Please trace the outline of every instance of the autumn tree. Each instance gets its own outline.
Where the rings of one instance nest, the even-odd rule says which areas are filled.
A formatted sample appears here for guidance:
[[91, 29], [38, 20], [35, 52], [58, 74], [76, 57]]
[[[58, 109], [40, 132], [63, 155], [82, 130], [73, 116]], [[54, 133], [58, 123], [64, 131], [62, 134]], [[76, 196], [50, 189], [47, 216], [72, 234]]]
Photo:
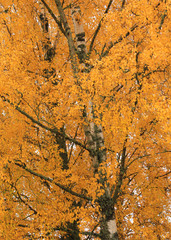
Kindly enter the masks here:
[[98, 0], [21, 0], [2, 0], [0, 4], [0, 26], [1, 30], [0, 55], [1, 59], [0, 68], [0, 199], [0, 239], [65, 239], [69, 240], [96, 239], [104, 240], [139, 239], [170, 239], [170, 176], [171, 170], [170, 151], [170, 111], [169, 66], [171, 45], [169, 41], [170, 31], [170, 6], [167, 0], [132, 0], [128, 1]]

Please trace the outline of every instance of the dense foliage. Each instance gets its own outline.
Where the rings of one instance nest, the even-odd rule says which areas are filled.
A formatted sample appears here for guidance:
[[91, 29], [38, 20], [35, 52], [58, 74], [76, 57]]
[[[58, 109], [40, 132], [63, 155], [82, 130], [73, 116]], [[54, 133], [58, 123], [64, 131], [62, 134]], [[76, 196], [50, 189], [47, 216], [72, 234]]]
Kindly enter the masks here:
[[169, 69], [171, 42], [169, 41], [170, 33], [170, 6], [167, 0], [115, 0], [38, 0], [2, 0], [0, 4], [0, 123], [0, 239], [95, 239], [107, 240], [128, 239], [144, 239], [162, 240], [171, 239], [170, 218], [170, 175], [171, 171], [170, 150], [170, 108]]

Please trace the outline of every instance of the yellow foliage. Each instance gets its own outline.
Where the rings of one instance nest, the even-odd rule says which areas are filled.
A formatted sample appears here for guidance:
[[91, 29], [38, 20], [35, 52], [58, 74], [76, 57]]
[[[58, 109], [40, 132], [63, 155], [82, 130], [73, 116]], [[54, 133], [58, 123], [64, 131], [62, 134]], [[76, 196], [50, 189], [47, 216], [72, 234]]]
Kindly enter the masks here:
[[[170, 56], [170, 8], [169, 1], [153, 0], [136, 0], [124, 1], [94, 0], [64, 1], [2, 0], [0, 6], [0, 123], [0, 239], [89, 239], [102, 239], [103, 223], [116, 218], [117, 230], [119, 239], [170, 239], [170, 176], [171, 170], [170, 151], [170, 90], [169, 86]], [[82, 36], [82, 58], [76, 43], [77, 39], [70, 11], [74, 7], [82, 11], [77, 13], [84, 30], [85, 40]]]

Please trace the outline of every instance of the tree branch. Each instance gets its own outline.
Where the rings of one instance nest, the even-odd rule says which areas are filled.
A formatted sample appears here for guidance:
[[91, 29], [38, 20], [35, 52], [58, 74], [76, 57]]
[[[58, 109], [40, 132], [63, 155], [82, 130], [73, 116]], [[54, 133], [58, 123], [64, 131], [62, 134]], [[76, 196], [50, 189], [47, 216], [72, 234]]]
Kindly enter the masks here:
[[78, 73], [77, 72], [77, 61], [75, 49], [74, 42], [72, 37], [72, 33], [70, 28], [65, 14], [62, 6], [60, 0], [55, 0], [56, 5], [61, 19], [61, 21], [65, 30], [66, 35], [65, 35], [68, 41], [68, 45], [70, 54], [72, 67], [74, 74]]
[[162, 26], [164, 23], [164, 21], [167, 15], [166, 12], [167, 14], [167, 10], [165, 10], [164, 14], [161, 15], [161, 20], [159, 28], [160, 31], [162, 27]]
[[125, 146], [126, 140], [123, 147], [121, 161], [120, 170], [117, 183], [116, 186], [114, 194], [112, 198], [112, 199], [114, 203], [115, 204], [120, 193], [123, 180], [126, 170], [125, 166], [126, 152], [126, 148]]
[[23, 199], [20, 194], [17, 188], [15, 187], [17, 186], [12, 185], [12, 186], [15, 190], [17, 194], [20, 201], [25, 205], [32, 211], [33, 211], [36, 216], [37, 212], [37, 211]]
[[167, 173], [154, 177], [158, 179], [159, 178], [164, 177], [170, 174], [171, 174], [171, 171], [167, 172]]
[[[137, 157], [130, 162], [126, 167], [127, 168], [134, 162], [139, 159], [140, 159], [151, 156], [151, 154], [145, 154], [145, 155]], [[155, 153], [155, 155], [166, 153], [171, 152], [171, 150], [166, 150], [162, 152]]]
[[100, 55], [100, 60], [108, 54], [112, 47], [119, 43], [125, 38], [130, 35], [130, 33], [134, 31], [138, 26], [139, 25], [135, 25], [124, 35], [126, 36], [121, 36], [118, 40], [112, 43], [111, 41], [111, 43], [107, 50], [103, 52], [101, 56]]
[[57, 24], [59, 28], [66, 38], [66, 33], [63, 28], [61, 23], [57, 18], [53, 12], [44, 0], [41, 0], [41, 1], [44, 5], [50, 14]]
[[[101, 26], [101, 24], [104, 18], [104, 16], [103, 16], [98, 25], [95, 31], [94, 35], [90, 44], [88, 55], [89, 56], [91, 54], [94, 43], [96, 38]], [[104, 13], [104, 14], [108, 13], [108, 12], [113, 1], [114, 0], [110, 0], [108, 5]]]
[[[85, 144], [81, 144], [83, 143], [77, 141], [77, 140], [73, 138], [68, 136], [68, 135], [63, 132], [60, 132], [56, 127], [52, 128], [49, 127], [43, 124], [39, 121], [35, 119], [27, 113], [20, 108], [21, 107], [16, 106], [3, 96], [1, 94], [0, 96], [2, 100], [7, 102], [12, 106], [19, 112], [23, 115], [27, 117], [29, 119], [34, 123], [46, 130], [50, 131], [51, 133], [55, 133], [57, 135], [65, 137], [65, 139], [69, 141], [74, 143], [74, 144], [79, 146], [86, 150], [91, 154], [95, 154], [94, 153], [91, 149], [87, 148]], [[49, 125], [51, 124], [49, 123], [48, 123]]]
[[122, 0], [121, 10], [122, 8], [123, 10], [123, 8], [125, 4], [125, 0]]
[[59, 183], [55, 182], [53, 178], [47, 177], [39, 173], [37, 173], [29, 168], [27, 168], [26, 164], [21, 162], [22, 161], [15, 160], [15, 165], [16, 165], [30, 173], [35, 176], [40, 178], [41, 179], [45, 180], [54, 184], [66, 192], [67, 192], [74, 196], [90, 201], [92, 200], [92, 198], [78, 193], [73, 191], [67, 187], [66, 187], [63, 185]]

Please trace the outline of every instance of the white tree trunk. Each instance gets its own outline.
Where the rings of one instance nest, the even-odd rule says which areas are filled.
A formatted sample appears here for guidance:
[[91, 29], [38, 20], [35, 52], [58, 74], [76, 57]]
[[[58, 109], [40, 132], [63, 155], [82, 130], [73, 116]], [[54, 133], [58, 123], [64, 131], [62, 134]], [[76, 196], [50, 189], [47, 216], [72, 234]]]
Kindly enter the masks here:
[[[94, 173], [98, 173], [99, 164], [106, 161], [106, 152], [104, 142], [104, 137], [103, 130], [101, 125], [97, 125], [93, 122], [95, 117], [93, 113], [93, 100], [90, 100], [88, 109], [86, 109], [86, 114], [84, 114], [85, 121], [84, 130], [87, 142], [88, 147], [92, 150], [90, 156], [92, 160], [92, 166], [94, 170]], [[108, 186], [105, 190], [105, 194], [98, 200], [100, 207], [101, 205], [102, 213], [100, 236], [101, 240], [118, 240], [117, 228], [116, 224], [114, 208], [114, 204], [111, 198]], [[84, 61], [86, 58], [87, 51], [85, 39], [85, 34], [81, 17], [81, 11], [79, 6], [75, 6], [71, 12], [73, 21], [77, 45], [77, 53], [80, 63], [85, 67]], [[90, 119], [89, 121], [86, 119]]]

